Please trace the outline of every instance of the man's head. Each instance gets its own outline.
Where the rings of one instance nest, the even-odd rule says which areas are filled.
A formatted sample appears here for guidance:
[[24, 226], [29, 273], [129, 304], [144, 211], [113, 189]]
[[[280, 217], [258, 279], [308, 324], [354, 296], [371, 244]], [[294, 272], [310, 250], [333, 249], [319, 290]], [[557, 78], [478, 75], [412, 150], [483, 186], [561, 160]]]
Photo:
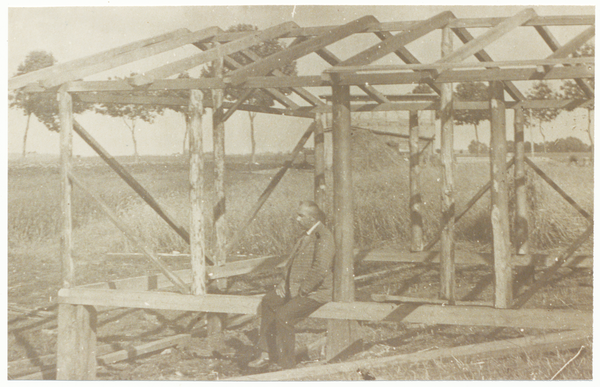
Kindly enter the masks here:
[[299, 206], [297, 211], [297, 215], [296, 219], [303, 229], [307, 230], [311, 228], [317, 221], [325, 222], [325, 215], [315, 202], [311, 201], [302, 201]]

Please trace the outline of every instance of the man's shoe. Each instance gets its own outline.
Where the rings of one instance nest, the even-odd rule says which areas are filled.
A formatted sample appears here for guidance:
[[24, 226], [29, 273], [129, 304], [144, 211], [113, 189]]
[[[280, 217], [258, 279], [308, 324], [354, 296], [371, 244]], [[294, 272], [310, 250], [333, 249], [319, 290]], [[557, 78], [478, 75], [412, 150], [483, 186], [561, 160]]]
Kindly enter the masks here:
[[260, 356], [255, 360], [248, 363], [248, 367], [253, 368], [261, 368], [269, 364], [270, 361], [269, 356], [267, 352], [262, 352]]

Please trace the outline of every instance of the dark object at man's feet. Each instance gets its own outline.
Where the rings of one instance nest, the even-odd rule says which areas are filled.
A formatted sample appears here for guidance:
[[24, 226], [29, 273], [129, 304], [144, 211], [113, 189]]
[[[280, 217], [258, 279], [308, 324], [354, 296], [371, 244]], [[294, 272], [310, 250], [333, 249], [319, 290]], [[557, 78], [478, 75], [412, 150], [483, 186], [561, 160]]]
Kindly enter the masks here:
[[258, 358], [248, 363], [248, 367], [253, 368], [261, 368], [267, 366], [270, 362], [269, 356], [267, 352], [263, 352]]

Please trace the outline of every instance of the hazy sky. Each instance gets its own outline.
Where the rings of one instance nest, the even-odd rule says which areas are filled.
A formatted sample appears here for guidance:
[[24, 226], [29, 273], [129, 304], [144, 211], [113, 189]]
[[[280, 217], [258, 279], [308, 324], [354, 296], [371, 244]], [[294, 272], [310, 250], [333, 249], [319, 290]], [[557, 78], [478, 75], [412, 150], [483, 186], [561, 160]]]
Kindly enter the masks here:
[[[234, 24], [245, 23], [256, 25], [262, 29], [293, 20], [301, 26], [330, 25], [342, 24], [366, 15], [373, 15], [381, 22], [425, 19], [446, 10], [452, 10], [457, 17], [479, 17], [512, 16], [526, 6], [344, 6], [340, 5], [322, 6], [217, 6], [85, 7], [17, 8], [31, 5], [27, 2], [9, 1], [8, 16], [8, 77], [12, 76], [27, 54], [34, 49], [50, 51], [60, 63], [181, 28], [187, 28], [193, 31], [215, 26], [225, 29]], [[256, 120], [258, 151], [285, 151], [291, 149], [311, 120], [258, 115]], [[139, 149], [141, 154], [169, 154], [181, 152], [184, 126], [180, 115], [167, 114], [151, 126], [140, 124]], [[552, 53], [532, 28], [521, 28], [486, 49], [495, 60], [524, 59], [544, 57]], [[97, 116], [93, 114], [85, 114], [77, 119], [114, 155], [131, 154], [131, 136], [121, 121]], [[247, 112], [237, 112], [226, 124], [227, 153], [246, 153], [250, 151]], [[171, 60], [198, 52], [195, 47], [185, 47], [151, 60], [143, 61], [85, 79], [105, 79], [111, 75], [124, 76], [133, 71], [140, 72], [157, 66], [167, 59]], [[50, 133], [33, 119], [27, 149], [41, 153], [58, 153], [58, 135]], [[20, 152], [26, 119], [20, 112], [8, 110], [8, 152]], [[344, 59], [376, 43], [378, 39], [370, 33], [330, 46], [331, 50]], [[439, 32], [433, 32], [429, 38], [435, 45], [420, 44], [422, 39], [408, 46], [413, 54], [424, 63], [439, 59]], [[563, 114], [550, 129], [549, 140], [570, 133], [573, 126], [584, 124], [584, 117]], [[537, 6], [533, 9], [540, 15], [593, 14], [595, 8], [588, 6]], [[300, 75], [316, 75], [329, 66], [314, 54], [297, 62]], [[550, 27], [561, 44], [567, 41], [584, 28], [578, 27]], [[466, 128], [457, 132], [457, 148], [464, 148], [473, 137], [472, 129]], [[91, 155], [91, 151], [76, 138], [74, 148], [75, 154]], [[381, 88], [388, 93], [400, 93], [406, 90], [401, 87]], [[400, 63], [393, 55], [376, 63]], [[131, 2], [104, 2], [104, 4], [136, 4]], [[326, 89], [314, 90], [316, 94], [331, 93]], [[470, 30], [476, 36], [485, 30]], [[587, 141], [583, 133], [572, 133]], [[206, 146], [211, 146], [208, 130]], [[538, 133], [534, 141], [542, 141]], [[210, 123], [206, 118], [205, 122], [207, 130]], [[455, 39], [456, 47], [461, 44]]]

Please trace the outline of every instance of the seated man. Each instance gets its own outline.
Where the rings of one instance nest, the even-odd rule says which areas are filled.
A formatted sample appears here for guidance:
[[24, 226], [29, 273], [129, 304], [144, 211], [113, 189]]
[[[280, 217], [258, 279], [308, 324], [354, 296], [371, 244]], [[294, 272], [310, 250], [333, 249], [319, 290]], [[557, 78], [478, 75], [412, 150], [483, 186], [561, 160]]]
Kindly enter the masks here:
[[296, 220], [306, 232], [302, 235], [289, 256], [285, 269], [283, 280], [272, 290], [265, 295], [259, 308], [259, 314], [261, 321], [257, 346], [261, 353], [257, 359], [249, 363], [250, 367], [257, 368], [265, 366], [271, 361], [275, 361], [284, 368], [293, 368], [295, 364], [295, 338], [294, 327], [296, 323], [308, 316], [322, 305], [332, 300], [333, 264], [335, 249], [333, 234], [324, 225], [325, 215], [313, 201], [305, 201], [300, 203]]

